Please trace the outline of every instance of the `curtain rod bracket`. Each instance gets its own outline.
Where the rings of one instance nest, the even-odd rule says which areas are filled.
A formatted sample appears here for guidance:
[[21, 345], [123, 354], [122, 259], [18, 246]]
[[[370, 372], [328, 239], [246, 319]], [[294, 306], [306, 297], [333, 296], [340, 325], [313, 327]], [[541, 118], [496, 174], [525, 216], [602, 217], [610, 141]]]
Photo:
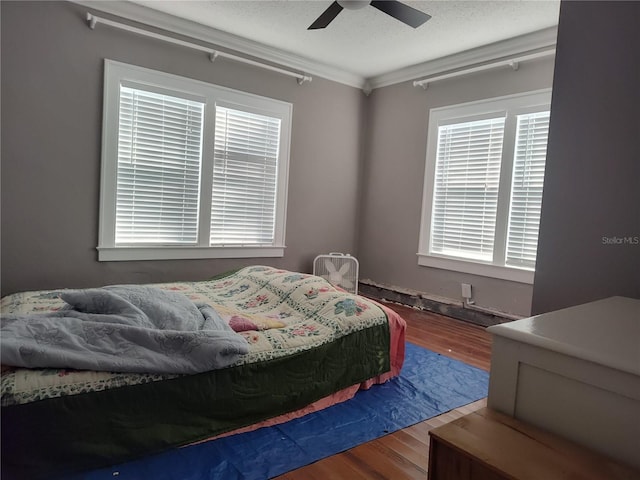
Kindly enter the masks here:
[[515, 71], [517, 71], [519, 68], [519, 62], [517, 61], [513, 61], [508, 65]]
[[214, 51], [210, 53], [209, 57], [211, 62], [214, 63], [217, 58], [218, 58], [219, 54], [217, 51]]
[[97, 21], [96, 17], [94, 17], [91, 13], [87, 13], [87, 14], [86, 18], [88, 22], [89, 28], [93, 30], [95, 28]]
[[306, 81], [310, 82], [312, 81], [312, 77], [304, 75], [299, 77], [298, 76], [297, 81], [298, 85], [303, 85]]
[[427, 90], [429, 84], [428, 82], [423, 80], [424, 81], [415, 81], [413, 82], [413, 86], [415, 87], [419, 86], [420, 87], [424, 90]]

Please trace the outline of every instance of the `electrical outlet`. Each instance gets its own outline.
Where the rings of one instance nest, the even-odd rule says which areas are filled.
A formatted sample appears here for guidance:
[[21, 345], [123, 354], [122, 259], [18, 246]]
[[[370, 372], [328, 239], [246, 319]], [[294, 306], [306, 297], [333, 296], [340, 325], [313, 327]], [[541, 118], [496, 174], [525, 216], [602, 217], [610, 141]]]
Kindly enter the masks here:
[[472, 288], [471, 284], [468, 284], [462, 283], [461, 286], [462, 297], [465, 299], [471, 299], [472, 297]]

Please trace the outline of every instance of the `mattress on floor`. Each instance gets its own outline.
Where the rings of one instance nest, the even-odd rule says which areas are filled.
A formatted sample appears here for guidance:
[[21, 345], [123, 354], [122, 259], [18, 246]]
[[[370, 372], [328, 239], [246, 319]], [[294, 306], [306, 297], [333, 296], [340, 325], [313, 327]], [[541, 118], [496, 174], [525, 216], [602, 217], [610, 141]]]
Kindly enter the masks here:
[[[13, 369], [2, 373], [2, 474], [8, 478], [54, 477], [67, 472], [108, 465], [218, 435], [303, 408], [331, 394], [389, 372], [391, 343], [387, 315], [378, 305], [364, 298], [344, 293], [318, 277], [255, 265], [216, 280], [155, 285], [161, 288], [180, 291], [193, 300], [210, 304], [227, 320], [242, 317], [263, 329], [241, 332], [250, 344], [250, 353], [230, 367], [194, 375], [158, 375], [43, 369]], [[25, 313], [52, 311], [62, 306], [56, 292], [31, 292], [9, 296], [2, 301], [2, 312]]]

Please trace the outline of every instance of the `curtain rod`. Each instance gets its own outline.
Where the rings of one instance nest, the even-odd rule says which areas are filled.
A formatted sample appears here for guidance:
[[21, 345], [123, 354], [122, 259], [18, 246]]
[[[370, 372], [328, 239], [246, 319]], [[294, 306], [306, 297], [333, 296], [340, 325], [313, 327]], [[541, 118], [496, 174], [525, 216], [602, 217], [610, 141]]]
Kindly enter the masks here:
[[131, 32], [141, 35], [171, 43], [185, 47], [208, 53], [210, 61], [213, 62], [218, 58], [225, 58], [282, 74], [296, 78], [299, 85], [312, 81], [312, 77], [273, 66], [249, 59], [213, 49], [209, 47], [185, 41], [168, 36], [143, 29], [122, 23], [110, 20], [87, 13], [86, 17], [89, 28], [93, 29], [99, 23]]
[[447, 72], [429, 77], [419, 80], [413, 81], [413, 87], [419, 86], [426, 90], [431, 82], [452, 78], [496, 68], [503, 66], [509, 66], [514, 70], [518, 70], [520, 62], [544, 57], [555, 54], [555, 46], [548, 47], [516, 56], [474, 65], [460, 69]]

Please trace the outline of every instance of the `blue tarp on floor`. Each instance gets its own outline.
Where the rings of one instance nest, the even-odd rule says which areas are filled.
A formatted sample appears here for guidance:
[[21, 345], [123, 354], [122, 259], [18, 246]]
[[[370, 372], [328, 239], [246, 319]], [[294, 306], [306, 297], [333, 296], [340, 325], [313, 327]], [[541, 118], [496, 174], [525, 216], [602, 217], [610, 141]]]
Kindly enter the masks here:
[[80, 475], [76, 479], [95, 480], [131, 480], [135, 479], [174, 480], [210, 480], [214, 479], [233, 480], [262, 480], [276, 476], [443, 413], [487, 396], [489, 373], [414, 345], [407, 342], [406, 360], [400, 377], [386, 383], [358, 393], [352, 400], [283, 424], [171, 451]]

